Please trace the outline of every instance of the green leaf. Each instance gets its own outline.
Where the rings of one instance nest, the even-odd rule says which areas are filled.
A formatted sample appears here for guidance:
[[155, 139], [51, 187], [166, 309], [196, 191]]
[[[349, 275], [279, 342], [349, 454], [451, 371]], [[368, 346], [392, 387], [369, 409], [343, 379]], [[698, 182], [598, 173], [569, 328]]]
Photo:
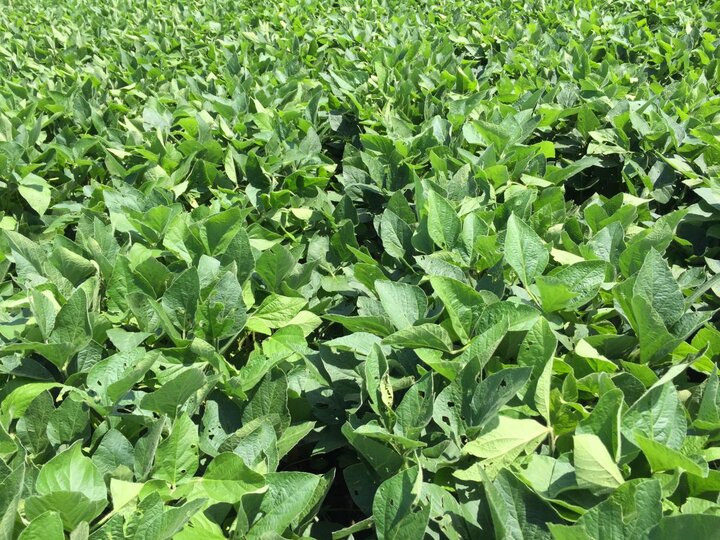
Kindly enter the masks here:
[[666, 516], [662, 518], [655, 528], [650, 531], [649, 540], [669, 540], [683, 537], [694, 538], [711, 538], [716, 534], [720, 527], [720, 516], [716, 515], [700, 515], [686, 514], [680, 515]]
[[438, 350], [448, 352], [452, 351], [452, 343], [449, 335], [443, 327], [434, 324], [427, 323], [416, 326], [412, 326], [398, 331], [383, 339], [381, 343], [398, 348], [405, 348], [416, 349], [425, 348]]
[[146, 434], [135, 443], [134, 467], [135, 477], [139, 480], [144, 480], [150, 474], [166, 420], [166, 417], [163, 416], [153, 422]]
[[312, 508], [317, 501], [316, 490], [321, 499], [325, 495], [326, 486], [321, 477], [307, 473], [297, 472], [270, 473], [266, 477], [268, 485], [268, 490], [263, 496], [258, 512], [259, 519], [253, 523], [246, 535], [249, 540], [254, 540], [265, 537], [271, 533], [279, 535], [288, 527], [295, 528]]
[[61, 517], [65, 531], [71, 531], [84, 522], [90, 522], [101, 514], [106, 505], [106, 501], [92, 500], [83, 494], [75, 491], [55, 491], [45, 495], [28, 497], [25, 502], [25, 512], [30, 519], [34, 519], [49, 511], [57, 512]]
[[235, 504], [241, 501], [244, 496], [250, 493], [259, 493], [267, 489], [265, 478], [260, 474], [247, 467], [241, 457], [231, 453], [222, 453], [214, 458], [201, 478], [197, 483], [198, 495], [214, 501]]
[[508, 465], [518, 458], [520, 454], [533, 452], [536, 448], [549, 433], [549, 429], [533, 419], [517, 419], [500, 415], [497, 424], [492, 426], [477, 438], [469, 442], [463, 447], [462, 452], [482, 459], [484, 468], [491, 478], [501, 468]]
[[92, 460], [103, 475], [113, 475], [117, 476], [127, 472], [132, 472], [134, 468], [134, 448], [128, 439], [119, 431], [115, 429], [111, 429], [105, 434], [97, 448], [93, 454]]
[[79, 442], [54, 457], [43, 466], [38, 475], [35, 485], [37, 495], [27, 499], [26, 506], [27, 515], [32, 519], [48, 511], [55, 511], [60, 515], [66, 530], [72, 530], [82, 521], [91, 521], [100, 514], [107, 504], [107, 495], [106, 488], [102, 475], [91, 459], [83, 456]]
[[0, 518], [0, 535], [5, 539], [9, 539], [13, 538], [18, 508], [23, 494], [26, 469], [23, 463], [11, 469], [4, 465], [0, 469], [0, 512], [2, 512], [2, 518]]
[[426, 192], [428, 218], [427, 222], [428, 232], [435, 244], [444, 249], [450, 250], [454, 248], [458, 241], [462, 227], [462, 224], [456, 212], [447, 200], [439, 194], [431, 189]]
[[18, 540], [64, 540], [65, 536], [63, 530], [63, 523], [58, 513], [52, 511], [48, 511], [33, 519], [19, 535]]
[[404, 283], [378, 280], [374, 285], [381, 303], [387, 315], [397, 330], [402, 330], [412, 326], [420, 319], [424, 318], [427, 307], [427, 298], [424, 292], [419, 287]]
[[35, 488], [38, 494], [44, 495], [56, 492], [77, 492], [83, 494], [93, 501], [106, 501], [106, 488], [101, 474], [90, 458], [83, 456], [80, 443], [76, 443], [47, 462], [40, 471], [35, 484]]
[[635, 443], [639, 446], [649, 463], [653, 472], [678, 469], [698, 476], [704, 477], [708, 477], [708, 464], [700, 457], [693, 459], [682, 454], [682, 453], [654, 440], [635, 434]]
[[11, 391], [2, 401], [0, 405], [0, 411], [4, 417], [11, 419], [23, 416], [30, 405], [37, 396], [50, 389], [61, 387], [62, 385], [58, 383], [50, 383], [38, 382], [36, 383], [28, 383], [18, 387]]
[[453, 330], [463, 342], [467, 342], [478, 320], [480, 312], [485, 304], [483, 297], [472, 288], [458, 281], [447, 277], [431, 276], [430, 281], [435, 292], [444, 304], [452, 323]]
[[589, 302], [596, 297], [605, 279], [606, 265], [603, 261], [586, 261], [562, 267], [557, 271], [545, 276], [536, 276], [536, 282], [543, 310], [547, 312], [576, 310]]
[[55, 409], [52, 397], [48, 392], [43, 391], [34, 398], [30, 404], [27, 411], [18, 421], [16, 425], [16, 430], [17, 436], [20, 441], [27, 450], [35, 454], [41, 454], [47, 447], [50, 443], [47, 432], [48, 428], [48, 424], [53, 416]]
[[292, 320], [305, 306], [307, 302], [302, 298], [288, 297], [274, 294], [267, 297], [252, 315], [247, 319], [247, 327], [249, 330], [266, 334], [270, 334], [272, 329], [280, 328], [289, 324]]
[[198, 274], [196, 268], [190, 268], [178, 276], [168, 288], [165, 292], [162, 298], [162, 305], [171, 321], [179, 328], [183, 330], [189, 330], [194, 321], [200, 292], [200, 286]]
[[705, 384], [696, 418], [694, 420], [693, 424], [701, 429], [707, 429], [712, 430], [720, 427], [720, 380], [717, 373], [717, 366], [713, 365], [712, 371]]
[[58, 446], [63, 443], [70, 444], [78, 439], [82, 440], [90, 435], [90, 417], [88, 407], [83, 403], [76, 401], [71, 397], [67, 397], [57, 409], [53, 411], [48, 421], [47, 428], [47, 435], [49, 440], [53, 445]]
[[375, 413], [379, 415], [383, 420], [386, 426], [390, 428], [392, 423], [393, 391], [390, 380], [387, 361], [382, 351], [378, 345], [374, 345], [371, 352], [365, 361], [365, 382], [370, 404]]
[[476, 361], [481, 369], [488, 363], [507, 334], [509, 327], [508, 318], [502, 317], [496, 322], [488, 327], [480, 334], [472, 338], [464, 351], [457, 358], [460, 370], [472, 361]]
[[603, 393], [590, 414], [578, 423], [575, 433], [579, 435], [589, 434], [597, 436], [616, 462], [620, 458], [621, 440], [621, 427], [622, 409], [624, 396], [620, 389], [615, 388]]
[[197, 427], [185, 413], [176, 418], [172, 425], [170, 435], [159, 444], [155, 458], [155, 466], [153, 477], [165, 480], [174, 486], [181, 480], [192, 477], [198, 467], [198, 438]]
[[683, 341], [672, 335], [666, 327], [660, 315], [650, 303], [642, 296], [632, 298], [632, 308], [636, 322], [640, 346], [640, 358], [643, 363], [650, 363], [660, 361], [678, 346]]
[[21, 179], [18, 184], [18, 190], [20, 194], [34, 211], [41, 216], [45, 214], [50, 205], [51, 199], [51, 190], [50, 186], [46, 180], [32, 173], [30, 173]]
[[422, 478], [420, 471], [416, 466], [399, 473], [381, 484], [376, 493], [373, 502], [373, 514], [378, 540], [398, 539], [402, 538], [410, 540], [424, 538], [429, 518], [430, 508], [420, 497]]
[[598, 436], [590, 434], [573, 435], [574, 455], [574, 462], [578, 486], [598, 492], [614, 489], [623, 483], [624, 479], [621, 473], [606, 447]]
[[685, 312], [684, 297], [666, 262], [656, 250], [651, 247], [635, 280], [633, 290], [634, 296], [642, 296], [657, 312], [661, 316], [665, 326], [669, 327], [679, 320]]
[[410, 438], [417, 438], [420, 434], [422, 430], [432, 419], [434, 390], [433, 378], [432, 373], [427, 373], [410, 387], [404, 395], [400, 403], [395, 411], [397, 422], [396, 428], [404, 435]]
[[687, 430], [687, 423], [684, 411], [676, 389], [671, 383], [653, 387], [634, 403], [622, 417], [622, 452], [624, 460], [637, 454], [635, 439], [636, 433], [676, 450], [680, 449], [686, 436]]
[[638, 479], [628, 481], [621, 485], [604, 500], [584, 513], [573, 526], [550, 524], [550, 529], [554, 538], [560, 540], [608, 538], [620, 538], [630, 540], [639, 540], [647, 538], [648, 533], [663, 516], [661, 483], [654, 479]]
[[534, 281], [535, 277], [541, 275], [549, 261], [549, 252], [542, 240], [533, 229], [512, 213], [508, 220], [504, 248], [504, 258], [513, 269], [526, 287]]
[[167, 381], [155, 391], [144, 396], [140, 403], [142, 408], [175, 417], [178, 411], [187, 401], [191, 397], [205, 384], [205, 378], [202, 372], [196, 368], [192, 368], [183, 371], [175, 377]]
[[555, 353], [558, 341], [551, 329], [546, 319], [541, 317], [537, 320], [533, 326], [528, 332], [520, 345], [518, 353], [517, 363], [522, 366], [533, 367], [533, 374], [539, 374], [544, 368], [548, 361], [552, 360]]
[[550, 538], [548, 523], [561, 523], [560, 518], [552, 507], [536, 495], [509, 471], [503, 470], [493, 482], [485, 477], [483, 483], [496, 533], [496, 538], [537, 539]]
[[399, 259], [403, 258], [412, 251], [412, 246], [411, 242], [412, 236], [412, 231], [407, 223], [390, 209], [386, 209], [383, 213], [380, 222], [380, 235], [385, 251], [392, 257]]
[[503, 369], [485, 378], [478, 384], [477, 379], [478, 373], [476, 362], [471, 362], [463, 371], [459, 380], [462, 391], [462, 414], [466, 427], [471, 428], [468, 433], [471, 436], [497, 415], [501, 408], [517, 394], [527, 381], [531, 373], [531, 369], [520, 367]]

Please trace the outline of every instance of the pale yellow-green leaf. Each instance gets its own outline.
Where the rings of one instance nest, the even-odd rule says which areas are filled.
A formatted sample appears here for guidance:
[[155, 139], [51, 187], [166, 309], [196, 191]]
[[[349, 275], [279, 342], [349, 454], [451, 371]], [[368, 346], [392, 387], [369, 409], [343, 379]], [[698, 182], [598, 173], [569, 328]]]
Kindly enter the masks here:
[[596, 492], [614, 489], [623, 483], [624, 479], [621, 472], [599, 437], [592, 434], [582, 434], [573, 436], [574, 446], [574, 462], [578, 487], [589, 489]]

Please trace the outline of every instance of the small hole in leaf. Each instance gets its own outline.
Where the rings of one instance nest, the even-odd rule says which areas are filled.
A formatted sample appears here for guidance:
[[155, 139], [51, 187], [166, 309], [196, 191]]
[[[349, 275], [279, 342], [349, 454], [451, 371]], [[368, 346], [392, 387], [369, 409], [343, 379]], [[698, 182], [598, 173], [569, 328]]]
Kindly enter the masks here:
[[455, 407], [455, 403], [452, 401], [448, 401], [447, 403], [448, 407], [453, 408]]
[[424, 391], [418, 391], [418, 396], [422, 399], [424, 399], [426, 394], [425, 393]]
[[391, 506], [394, 507], [395, 505], [395, 503], [393, 499], [390, 499], [388, 503], [390, 507]]

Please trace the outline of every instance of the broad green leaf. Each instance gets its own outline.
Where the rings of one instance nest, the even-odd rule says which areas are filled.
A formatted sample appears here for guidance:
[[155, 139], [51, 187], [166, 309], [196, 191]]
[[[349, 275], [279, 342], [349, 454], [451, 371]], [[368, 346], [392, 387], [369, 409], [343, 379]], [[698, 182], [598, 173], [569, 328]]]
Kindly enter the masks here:
[[491, 477], [501, 468], [506, 466], [513, 462], [520, 454], [533, 452], [547, 435], [549, 431], [547, 427], [531, 419], [517, 419], [500, 415], [497, 424], [485, 431], [477, 438], [470, 441], [463, 447], [462, 452], [482, 459], [485, 470]]
[[456, 212], [448, 201], [441, 195], [431, 189], [426, 192], [427, 197], [428, 227], [428, 232], [435, 244], [444, 249], [452, 250], [455, 247], [460, 235], [462, 224]]
[[42, 392], [32, 400], [25, 414], [17, 421], [16, 428], [16, 434], [19, 440], [28, 452], [40, 455], [47, 448], [50, 443], [48, 436], [48, 425], [55, 411], [55, 408], [52, 397], [49, 392]]
[[388, 336], [382, 340], [382, 344], [392, 346], [398, 348], [406, 348], [413, 349], [426, 348], [449, 352], [452, 350], [452, 343], [449, 335], [443, 327], [435, 324], [426, 323], [415, 326], [407, 327]]
[[163, 385], [153, 392], [146, 394], [142, 399], [140, 404], [143, 408], [173, 417], [175, 417], [179, 408], [186, 404], [186, 401], [195, 394], [195, 392], [201, 388], [205, 382], [205, 378], [202, 372], [196, 368], [192, 368], [183, 371], [175, 377], [166, 381]]
[[573, 437], [574, 455], [574, 464], [578, 486], [599, 492], [616, 488], [624, 482], [622, 474], [602, 441], [598, 436], [591, 434], [580, 434]]
[[500, 344], [507, 334], [509, 327], [508, 318], [500, 318], [500, 320], [487, 328], [480, 334], [472, 338], [466, 349], [457, 358], [458, 366], [460, 370], [471, 361], [477, 361], [482, 369], [490, 360]]
[[176, 326], [184, 331], [188, 330], [194, 321], [198, 301], [200, 292], [200, 287], [198, 274], [196, 268], [190, 268], [178, 276], [168, 288], [165, 292], [162, 298], [162, 306], [167, 312], [169, 318]]
[[584, 261], [568, 266], [563, 266], [557, 271], [545, 276], [537, 276], [536, 282], [543, 309], [548, 312], [564, 310], [575, 310], [580, 308], [596, 297], [605, 279], [606, 263], [599, 261]]
[[75, 400], [71, 397], [67, 397], [56, 410], [54, 410], [48, 420], [47, 429], [47, 435], [49, 440], [53, 445], [58, 446], [62, 444], [71, 444], [77, 440], [82, 440], [90, 435], [90, 417], [87, 405]]
[[106, 501], [92, 500], [80, 492], [72, 491], [54, 491], [45, 495], [28, 497], [25, 502], [25, 512], [30, 519], [34, 519], [50, 511], [58, 513], [61, 517], [65, 531], [71, 531], [84, 522], [90, 522], [101, 514], [106, 505]]
[[687, 433], [687, 423], [684, 411], [676, 389], [672, 384], [663, 384], [650, 389], [625, 412], [622, 417], [622, 454], [624, 458], [638, 454], [634, 443], [636, 433], [676, 450], [680, 449]]
[[713, 365], [713, 369], [708, 378], [705, 384], [696, 418], [693, 421], [694, 425], [702, 429], [717, 429], [720, 425], [720, 380], [717, 374], [717, 366]]
[[443, 303], [452, 323], [453, 329], [463, 343], [468, 340], [477, 322], [481, 310], [485, 304], [483, 297], [476, 291], [467, 285], [453, 279], [445, 277], [433, 276], [430, 281], [435, 292]]
[[104, 436], [92, 456], [93, 462], [103, 475], [112, 475], [117, 476], [125, 472], [132, 472], [134, 468], [134, 448], [128, 439], [119, 431], [115, 429], [110, 429]]
[[573, 526], [550, 524], [550, 529], [554, 539], [563, 540], [605, 538], [620, 538], [630, 540], [640, 540], [647, 537], [649, 531], [656, 526], [663, 514], [661, 485], [657, 479], [639, 479], [626, 481], [604, 500], [584, 513]]
[[375, 495], [373, 503], [373, 514], [378, 540], [384, 540], [405, 538], [409, 540], [424, 538], [431, 508], [419, 498], [423, 478], [417, 466], [399, 473], [381, 484]]
[[255, 312], [253, 312], [247, 320], [247, 328], [252, 331], [260, 332], [266, 334], [270, 334], [272, 329], [280, 328], [291, 323], [292, 319], [304, 308], [307, 302], [302, 298], [289, 297], [273, 294], [265, 299]]
[[552, 507], [534, 493], [514, 475], [506, 469], [499, 473], [497, 478], [492, 482], [484, 475], [483, 484], [497, 538], [534, 539], [551, 538], [548, 529], [548, 524], [561, 522], [560, 518]]
[[106, 487], [101, 475], [91, 459], [83, 455], [80, 444], [76, 443], [66, 450], [60, 453], [47, 462], [40, 471], [35, 484], [35, 488], [38, 494], [43, 495], [59, 492], [77, 492], [83, 494], [93, 501], [106, 501]]
[[621, 426], [623, 394], [620, 389], [614, 388], [601, 395], [595, 406], [589, 415], [578, 423], [575, 433], [579, 435], [590, 434], [598, 437], [616, 462], [619, 458], [621, 449]]
[[235, 504], [241, 501], [242, 497], [249, 493], [258, 493], [267, 489], [264, 477], [246, 466], [241, 457], [231, 453], [222, 453], [215, 457], [197, 484], [196, 489], [200, 492], [197, 496], [205, 497], [214, 501]]
[[23, 494], [26, 469], [25, 465], [21, 463], [13, 469], [4, 466], [0, 468], [0, 512], [2, 512], [2, 518], [0, 518], [0, 535], [5, 539], [12, 539], [14, 534], [18, 508]]
[[365, 361], [365, 382], [370, 404], [375, 413], [381, 417], [387, 428], [392, 428], [393, 391], [390, 380], [387, 361], [382, 351], [378, 345], [375, 345]]
[[545, 318], [539, 318], [527, 334], [520, 345], [517, 361], [519, 365], [524, 366], [533, 367], [533, 374], [539, 374], [544, 368], [547, 362], [553, 358], [557, 345], [558, 341]]
[[27, 409], [36, 397], [46, 391], [54, 388], [63, 387], [58, 383], [51, 383], [37, 382], [35, 383], [28, 383], [14, 389], [4, 398], [0, 404], [0, 411], [4, 417], [11, 419], [20, 417], [24, 415]]
[[26, 512], [33, 519], [48, 511], [54, 511], [59, 514], [66, 530], [72, 530], [82, 521], [91, 521], [100, 514], [107, 504], [107, 495], [105, 483], [100, 472], [91, 459], [83, 456], [79, 442], [73, 445], [44, 464], [38, 475], [35, 485], [36, 495], [26, 499]]
[[397, 330], [402, 330], [412, 326], [420, 319], [424, 318], [427, 307], [427, 298], [424, 292], [419, 287], [405, 283], [385, 281], [376, 281], [374, 285], [381, 303], [388, 317], [392, 322]]
[[403, 396], [395, 412], [397, 421], [396, 429], [406, 436], [411, 438], [415, 438], [419, 436], [422, 430], [430, 421], [432, 417], [434, 391], [433, 378], [432, 373], [428, 373], [412, 385]]
[[504, 258], [513, 269], [526, 287], [534, 281], [535, 277], [541, 275], [549, 260], [549, 253], [543, 241], [536, 232], [513, 213], [508, 220], [504, 248]]
[[657, 526], [650, 531], [649, 540], [668, 540], [675, 539], [687, 536], [689, 538], [711, 538], [716, 535], [720, 524], [720, 516], [704, 514], [700, 515], [687, 514], [681, 515], [664, 516], [657, 525]]
[[63, 523], [58, 513], [52, 511], [48, 511], [33, 519], [19, 535], [18, 540], [64, 540], [65, 536], [63, 530]]
[[385, 251], [391, 256], [400, 259], [404, 258], [406, 254], [412, 251], [412, 246], [411, 242], [412, 236], [412, 231], [409, 225], [400, 217], [388, 208], [383, 213], [380, 222], [380, 234]]
[[18, 184], [18, 190], [21, 195], [33, 210], [41, 216], [45, 214], [50, 205], [51, 199], [51, 190], [50, 186], [46, 180], [36, 174], [30, 173], [21, 179]]
[[666, 262], [656, 250], [651, 248], [646, 256], [642, 266], [635, 280], [633, 291], [634, 295], [644, 297], [648, 304], [652, 306], [662, 318], [665, 326], [669, 327], [680, 319], [685, 311], [684, 298], [681, 291]]
[[517, 394], [525, 384], [530, 376], [532, 370], [523, 367], [505, 368], [485, 378], [478, 384], [477, 378], [479, 374], [477, 363], [473, 362], [466, 366], [459, 380], [462, 396], [461, 406], [463, 421], [467, 427], [470, 436], [477, 432], [497, 415], [501, 408]]
[[551, 422], [551, 391], [554, 361], [551, 358], [546, 364], [539, 376], [538, 376], [533, 397], [533, 401], [535, 408], [549, 425]]
[[172, 425], [170, 435], [158, 445], [155, 460], [155, 468], [153, 476], [168, 481], [172, 486], [177, 485], [179, 481], [193, 476], [198, 467], [198, 438], [197, 427], [185, 413], [176, 418]]
[[666, 327], [660, 315], [650, 303], [642, 296], [632, 298], [632, 308], [636, 322], [638, 335], [640, 344], [640, 358], [643, 363], [650, 363], [659, 361], [669, 354], [680, 344], [682, 340], [672, 335]]
[[698, 457], [694, 459], [685, 455], [654, 440], [635, 434], [635, 441], [642, 451], [649, 463], [653, 472], [677, 469], [699, 476], [704, 477], [708, 476], [708, 467], [702, 458]]
[[268, 490], [263, 496], [258, 512], [259, 519], [253, 523], [246, 535], [248, 539], [259, 539], [271, 533], [280, 534], [288, 527], [297, 526], [304, 517], [307, 512], [311, 511], [313, 505], [316, 500], [315, 491], [320, 490], [321, 499], [325, 495], [322, 477], [303, 472], [280, 472], [266, 475]]

